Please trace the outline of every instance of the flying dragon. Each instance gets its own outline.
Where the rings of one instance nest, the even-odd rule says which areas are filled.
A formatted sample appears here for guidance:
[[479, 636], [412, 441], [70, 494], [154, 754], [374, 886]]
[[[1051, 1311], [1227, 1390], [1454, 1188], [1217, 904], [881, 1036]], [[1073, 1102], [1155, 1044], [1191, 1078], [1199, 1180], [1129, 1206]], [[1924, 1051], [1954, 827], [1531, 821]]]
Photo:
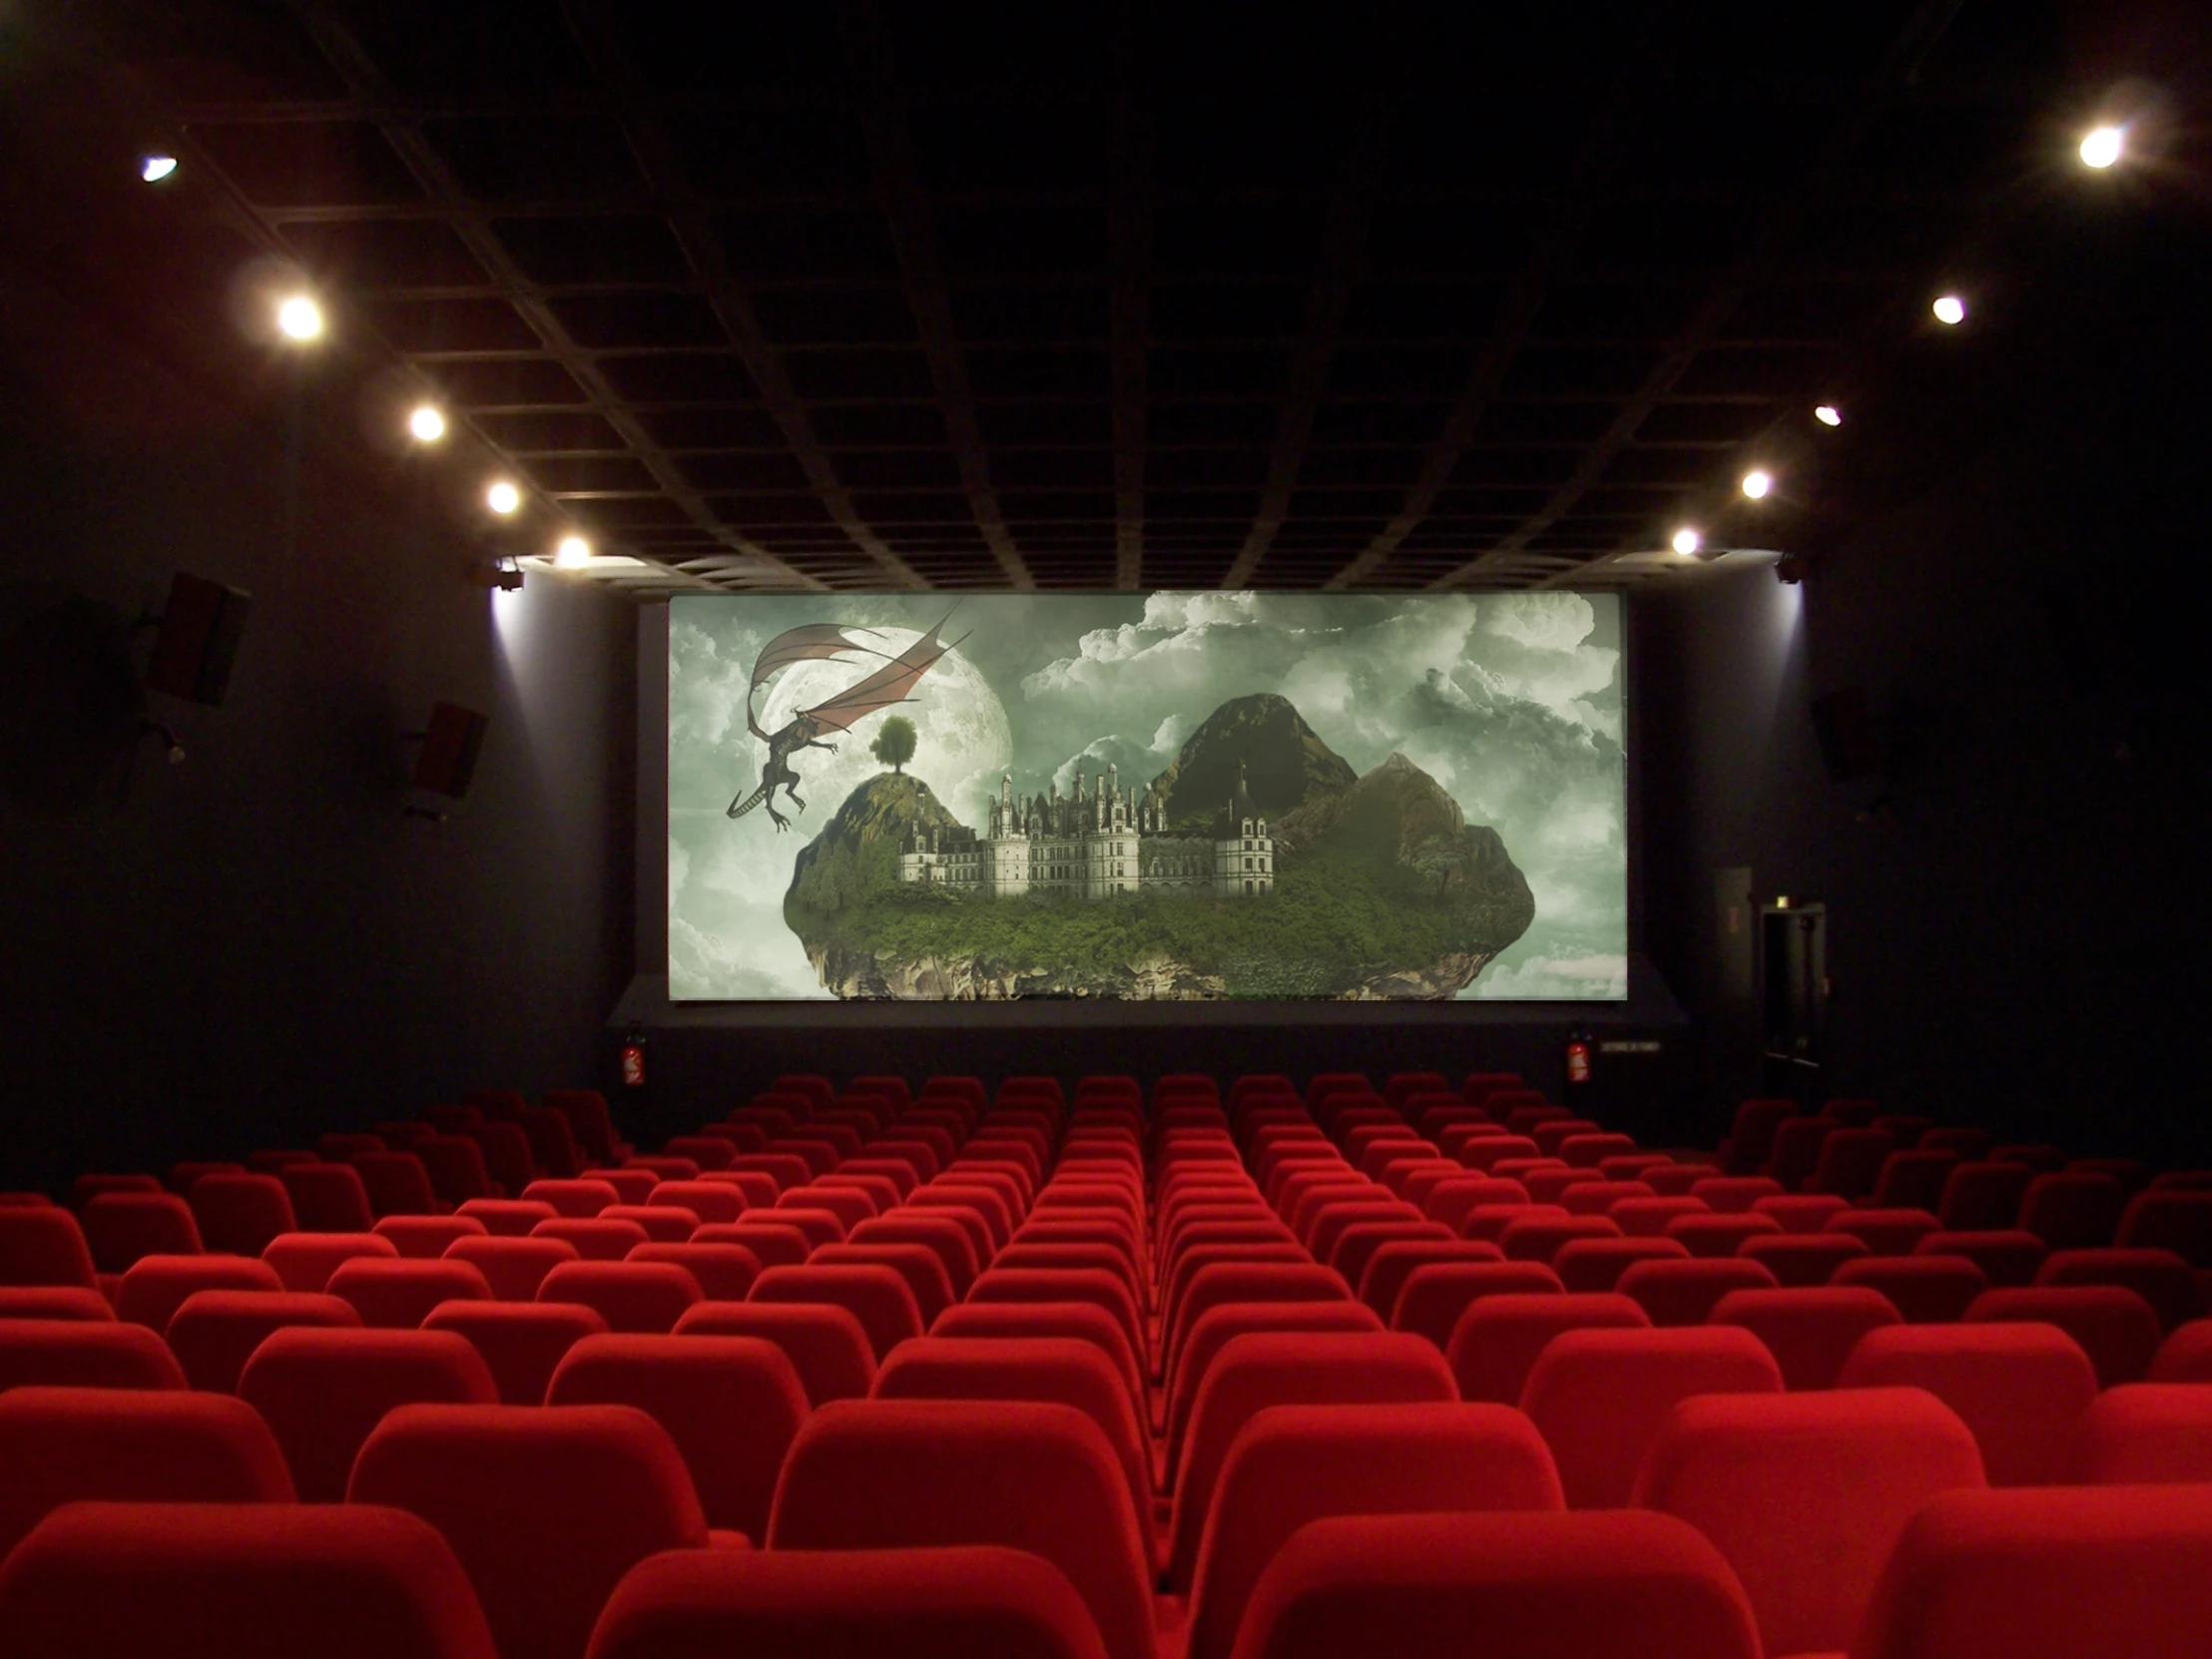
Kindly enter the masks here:
[[[789, 829], [790, 820], [776, 811], [772, 796], [781, 787], [797, 810], [804, 812], [806, 804], [795, 788], [801, 780], [790, 764], [802, 749], [815, 748], [834, 753], [836, 746], [820, 738], [822, 733], [847, 730], [863, 717], [905, 701], [916, 683], [958, 640], [945, 644], [939, 636], [951, 613], [894, 658], [847, 637], [839, 625], [812, 624], [786, 631], [765, 646], [754, 664], [747, 699], [748, 724], [752, 734], [770, 747], [758, 787], [731, 803], [727, 816], [740, 820], [756, 807], [764, 807], [780, 831]], [[754, 707], [758, 692], [778, 671], [801, 661], [840, 658], [852, 653], [884, 658], [884, 665], [832, 698], [795, 715], [791, 722], [772, 735], [759, 726]]]

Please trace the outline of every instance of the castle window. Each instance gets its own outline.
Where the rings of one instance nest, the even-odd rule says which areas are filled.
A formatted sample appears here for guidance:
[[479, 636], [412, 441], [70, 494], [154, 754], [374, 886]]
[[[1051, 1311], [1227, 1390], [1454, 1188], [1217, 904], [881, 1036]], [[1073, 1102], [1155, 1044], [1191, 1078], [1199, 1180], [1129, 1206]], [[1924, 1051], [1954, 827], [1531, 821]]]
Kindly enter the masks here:
[[1253, 881], [1248, 879], [1245, 883], [1245, 890], [1247, 895], [1252, 895], [1255, 890], [1255, 885]]

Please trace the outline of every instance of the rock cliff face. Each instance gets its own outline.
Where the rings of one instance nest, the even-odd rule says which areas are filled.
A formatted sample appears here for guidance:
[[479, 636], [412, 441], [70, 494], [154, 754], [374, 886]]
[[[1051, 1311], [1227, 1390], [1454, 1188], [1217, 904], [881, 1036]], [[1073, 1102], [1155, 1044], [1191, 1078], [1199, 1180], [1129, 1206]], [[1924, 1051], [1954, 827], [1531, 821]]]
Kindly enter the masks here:
[[1201, 973], [1162, 954], [1134, 958], [1119, 971], [1076, 974], [1038, 964], [1024, 965], [979, 954], [967, 956], [924, 954], [901, 958], [869, 949], [811, 942], [807, 951], [825, 987], [843, 999], [994, 1000], [1025, 998], [1136, 1000], [1218, 1000], [1229, 994], [1223, 977]]
[[1180, 828], [1206, 826], [1235, 792], [1240, 761], [1245, 767], [1248, 793], [1257, 809], [1272, 820], [1306, 803], [1348, 790], [1356, 780], [1354, 770], [1311, 729], [1288, 700], [1271, 693], [1235, 699], [1218, 707], [1180, 749], [1176, 761], [1152, 780], [1152, 788], [1166, 800], [1170, 824]]

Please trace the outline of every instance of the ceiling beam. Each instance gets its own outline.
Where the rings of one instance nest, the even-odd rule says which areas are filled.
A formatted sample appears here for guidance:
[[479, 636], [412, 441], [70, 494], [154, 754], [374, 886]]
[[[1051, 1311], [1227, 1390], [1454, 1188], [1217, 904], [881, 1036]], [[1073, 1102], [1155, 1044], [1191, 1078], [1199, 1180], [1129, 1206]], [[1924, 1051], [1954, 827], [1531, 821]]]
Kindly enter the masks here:
[[1127, 592], [1142, 588], [1145, 533], [1145, 478], [1148, 435], [1146, 412], [1152, 226], [1151, 188], [1152, 135], [1148, 113], [1138, 99], [1134, 0], [1123, 0], [1114, 13], [1114, 104], [1109, 211], [1112, 433], [1115, 500], [1116, 588]]

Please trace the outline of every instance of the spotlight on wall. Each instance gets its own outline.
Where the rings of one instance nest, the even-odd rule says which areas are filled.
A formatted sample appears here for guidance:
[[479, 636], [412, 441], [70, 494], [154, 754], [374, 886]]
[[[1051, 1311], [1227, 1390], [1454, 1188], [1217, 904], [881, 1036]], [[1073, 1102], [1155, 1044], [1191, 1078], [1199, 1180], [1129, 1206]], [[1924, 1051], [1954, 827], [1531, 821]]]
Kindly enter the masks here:
[[515, 558], [511, 556], [499, 556], [484, 564], [472, 565], [470, 569], [471, 580], [481, 586], [502, 591], [519, 591], [524, 585], [524, 574]]
[[1748, 499], [1759, 500], [1766, 498], [1772, 490], [1774, 483], [1772, 475], [1767, 470], [1754, 468], [1743, 476], [1740, 486], [1742, 492]]
[[554, 562], [558, 568], [573, 569], [586, 567], [591, 562], [592, 550], [588, 541], [580, 535], [571, 534], [562, 538], [557, 545]]
[[510, 515], [517, 511], [521, 503], [520, 492], [512, 482], [503, 479], [493, 482], [487, 489], [486, 502], [491, 511], [502, 516]]
[[1687, 557], [1697, 554], [1702, 545], [1702, 537], [1697, 529], [1686, 526], [1677, 530], [1671, 539], [1671, 546], [1676, 554]]
[[141, 158], [139, 177], [148, 184], [160, 183], [175, 174], [179, 166], [178, 159], [172, 155], [157, 153], [150, 153]]
[[1840, 410], [1836, 405], [1824, 403], [1816, 406], [1813, 412], [1817, 421], [1826, 426], [1834, 428], [1841, 426], [1843, 417]]
[[441, 411], [433, 405], [425, 403], [415, 407], [408, 416], [408, 431], [416, 441], [424, 444], [438, 442], [446, 434], [447, 424]]
[[1795, 554], [1783, 554], [1775, 565], [1775, 573], [1779, 582], [1785, 585], [1799, 585], [1811, 574], [1811, 565], [1803, 556]]
[[1967, 309], [1962, 298], [1956, 294], [1946, 293], [1935, 299], [1932, 306], [1933, 313], [1936, 319], [1946, 325], [1955, 326], [1964, 320]]
[[2114, 125], [2100, 125], [2087, 133], [2080, 141], [2078, 153], [2083, 164], [2090, 169], [2100, 171], [2108, 169], [2120, 160], [2125, 150], [2125, 128]]
[[311, 296], [295, 293], [282, 298], [277, 305], [276, 315], [276, 326], [283, 336], [297, 342], [311, 341], [321, 335], [325, 325], [322, 309]]

